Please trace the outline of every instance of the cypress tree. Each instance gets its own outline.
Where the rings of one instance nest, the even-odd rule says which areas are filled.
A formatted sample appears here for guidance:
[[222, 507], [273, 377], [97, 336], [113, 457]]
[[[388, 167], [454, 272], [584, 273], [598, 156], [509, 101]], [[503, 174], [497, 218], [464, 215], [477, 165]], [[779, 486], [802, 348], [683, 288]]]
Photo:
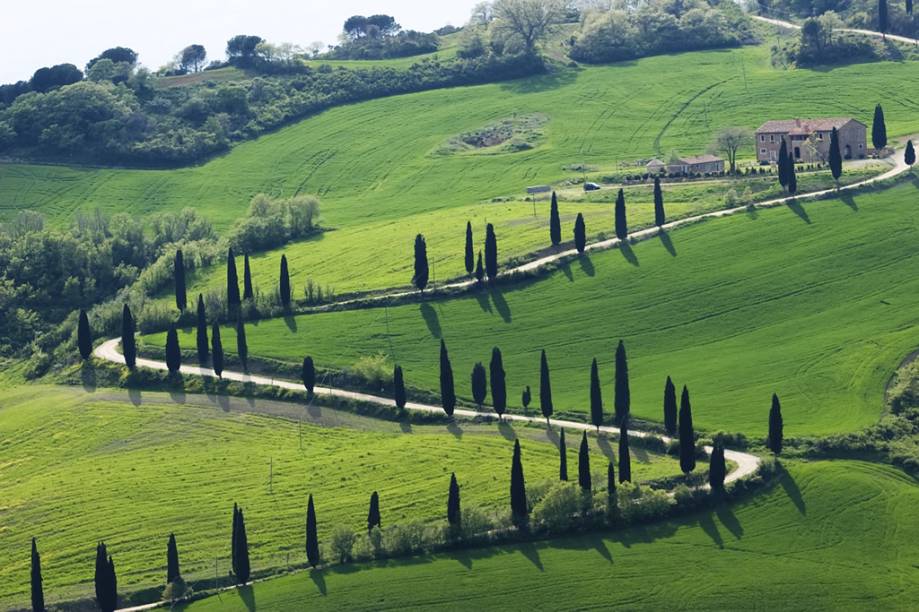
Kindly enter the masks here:
[[695, 437], [688, 389], [685, 385], [682, 391], [679, 414], [679, 434], [680, 460], [681, 470], [687, 474], [691, 472], [695, 469], [696, 462], [695, 455]]
[[666, 432], [671, 436], [675, 435], [677, 431], [677, 419], [678, 413], [676, 396], [675, 391], [675, 387], [669, 375], [665, 383], [663, 408], [664, 416], [664, 423]]
[[493, 225], [490, 222], [486, 227], [485, 256], [485, 269], [487, 276], [490, 281], [494, 281], [497, 277], [498, 273], [498, 259], [497, 240]]
[[250, 565], [248, 543], [243, 510], [239, 507], [237, 522], [237, 534], [235, 542], [237, 547], [236, 556], [237, 565], [234, 571], [236, 578], [237, 584], [242, 585], [248, 582], [250, 577]]
[[314, 363], [311, 356], [306, 356], [303, 360], [301, 371], [301, 380], [307, 392], [309, 398], [313, 396], [316, 379], [316, 375]]
[[579, 254], [583, 254], [586, 249], [586, 228], [583, 215], [579, 211], [574, 226], [574, 240], [576, 248]]
[[783, 137], [781, 144], [777, 163], [778, 179], [782, 188], [786, 188], [788, 184], [788, 165], [789, 157], [787, 147], [787, 142]]
[[559, 214], [557, 196], [553, 190], [551, 198], [550, 215], [550, 238], [552, 246], [558, 246], [561, 241], [561, 224]]
[[663, 196], [659, 177], [655, 177], [653, 194], [654, 200], [655, 224], [659, 227], [663, 226], [666, 222], [666, 217], [665, 213]]
[[532, 400], [531, 390], [529, 385], [523, 388], [521, 395], [521, 404], [526, 412]]
[[83, 360], [87, 360], [91, 357], [93, 341], [91, 329], [86, 311], [81, 309], [79, 315], [77, 333], [77, 342], [80, 355]]
[[31, 546], [31, 600], [33, 612], [44, 612], [45, 608], [43, 589], [43, 581], [41, 571], [41, 564], [39, 552], [38, 553], [36, 540], [33, 536]]
[[[886, 33], [888, 30], [888, 11], [887, 0], [878, 0], [878, 31], [885, 35], [884, 37], [886, 40]], [[884, 146], [878, 147], [875, 143], [875, 148], [879, 149], [886, 145], [886, 141]]]
[[117, 574], [116, 573], [115, 564], [112, 556], [109, 556], [107, 561], [108, 599], [107, 605], [104, 609], [106, 612], [110, 610], [114, 612], [118, 607]]
[[912, 15], [913, 13], [913, 0], [906, 0], [905, 5], [905, 11], [907, 15]]
[[427, 255], [425, 238], [421, 234], [417, 234], [414, 245], [414, 274], [412, 280], [413, 285], [422, 293], [427, 286], [429, 279], [429, 268]]
[[512, 520], [519, 529], [524, 530], [528, 526], [529, 511], [527, 502], [524, 473], [521, 458], [519, 438], [514, 444], [511, 472], [510, 495]]
[[375, 527], [381, 527], [381, 518], [379, 504], [379, 498], [378, 494], [375, 490], [371, 496], [370, 500], [367, 523], [368, 534]]
[[797, 185], [796, 166], [794, 160], [789, 156], [788, 167], [788, 184], [787, 189], [789, 194], [794, 195], [797, 191]]
[[233, 249], [229, 248], [227, 258], [227, 302], [230, 313], [237, 309], [241, 302], [239, 293], [238, 278]]
[[181, 366], [181, 350], [176, 328], [173, 322], [168, 329], [165, 349], [167, 366], [170, 374], [177, 374]]
[[465, 243], [465, 267], [468, 275], [473, 275], [475, 264], [475, 260], [472, 229], [471, 222], [467, 221]]
[[629, 377], [626, 351], [624, 346], [624, 342], [620, 340], [616, 350], [615, 365], [615, 390], [614, 405], [616, 422], [619, 423], [628, 418], [630, 413], [630, 392]]
[[776, 455], [780, 455], [783, 444], [783, 421], [779, 397], [774, 393], [772, 399], [772, 404], [769, 415], [769, 422], [767, 444], [768, 448]]
[[442, 404], [444, 411], [448, 417], [452, 417], [455, 407], [456, 401], [454, 381], [452, 368], [446, 346], [442, 338], [440, 348], [440, 387]]
[[619, 483], [631, 482], [631, 464], [629, 440], [628, 427], [628, 419], [625, 419], [620, 425], [618, 450], [619, 470]]
[[560, 481], [568, 481], [567, 464], [567, 449], [564, 429], [562, 429], [560, 434], [559, 445], [559, 477]]
[[196, 338], [197, 352], [199, 365], [205, 366], [209, 359], [209, 341], [207, 331], [206, 312], [203, 295], [199, 294], [197, 305], [197, 315]]
[[493, 347], [489, 370], [490, 377], [493, 408], [499, 416], [499, 420], [503, 419], [503, 415], [506, 411], [507, 403], [506, 374], [503, 365], [503, 358], [499, 347]]
[[589, 446], [586, 432], [584, 430], [579, 450], [578, 477], [579, 486], [586, 492], [591, 492], [592, 486], [590, 469]]
[[461, 523], [461, 509], [460, 492], [455, 473], [452, 473], [449, 488], [447, 511], [447, 520], [451, 527], [456, 528], [460, 527]]
[[544, 348], [541, 353], [540, 370], [540, 391], [539, 391], [541, 411], [549, 427], [549, 420], [553, 413], [553, 407], [549, 368]]
[[290, 306], [291, 298], [291, 290], [288, 266], [286, 255], [282, 255], [280, 266], [279, 293], [281, 304], [286, 308]]
[[320, 556], [317, 527], [317, 523], [312, 493], [310, 495], [308, 501], [306, 528], [306, 554], [308, 562], [314, 569], [320, 562]]
[[398, 365], [394, 366], [393, 380], [395, 405], [400, 409], [404, 408], [406, 404], [406, 391], [404, 383], [404, 377], [402, 368]]
[[915, 165], [916, 160], [916, 155], [914, 147], [912, 140], [909, 140], [906, 145], [904, 156], [904, 162], [909, 166]]
[[620, 188], [617, 197], [615, 205], [615, 231], [617, 238], [624, 241], [628, 235], [628, 231], [626, 214], [624, 190]]
[[244, 268], [243, 291], [243, 300], [249, 300], [253, 299], [254, 295], [249, 255], [247, 252], [244, 256]]
[[483, 265], [483, 259], [481, 250], [480, 249], [478, 256], [474, 275], [477, 283], [480, 284], [482, 283], [485, 277], [485, 271]]
[[473, 398], [480, 411], [482, 409], [487, 393], [487, 377], [485, 369], [481, 362], [477, 362], [473, 368], [471, 376], [471, 388]]
[[167, 578], [166, 583], [171, 584], [181, 577], [180, 570], [179, 560], [176, 541], [174, 534], [171, 533], [168, 540], [167, 549]]
[[113, 612], [117, 607], [117, 579], [115, 571], [115, 566], [112, 557], [108, 555], [104, 542], [100, 542], [97, 546], [97, 550], [95, 567], [94, 582], [97, 604], [102, 612]]
[[590, 400], [591, 422], [597, 429], [598, 433], [603, 421], [603, 411], [602, 396], [599, 377], [597, 361], [595, 357], [592, 362], [590, 374]]
[[130, 370], [134, 370], [136, 366], [136, 355], [137, 357], [135, 334], [135, 322], [129, 307], [126, 303], [123, 307], [122, 318], [122, 333], [121, 338], [122, 350], [126, 365]]
[[613, 462], [609, 460], [607, 471], [607, 502], [609, 510], [611, 511], [617, 507], [616, 485], [615, 468]]
[[220, 334], [220, 329], [218, 323], [214, 322], [212, 329], [212, 369], [219, 379], [222, 375], [224, 363], [224, 354]]
[[244, 371], [248, 371], [248, 351], [246, 334], [244, 321], [241, 315], [237, 317], [236, 330], [237, 355], [243, 367]]
[[834, 127], [831, 132], [829, 153], [828, 157], [828, 161], [831, 172], [836, 184], [837, 189], [839, 189], [839, 179], [842, 173], [842, 158], [839, 141], [838, 132], [836, 128]]
[[[887, 132], [885, 119], [883, 110], [880, 104], [877, 104], [874, 112], [874, 116], [872, 126], [872, 143], [879, 155], [881, 149], [885, 148], [887, 144]], [[879, 7], [883, 5], [885, 16], [885, 29], [881, 32], [886, 32], [886, 0], [879, 0]]]
[[709, 474], [709, 483], [713, 492], [719, 492], [723, 491], [726, 474], [726, 468], [724, 448], [719, 443], [715, 443], [710, 457]]
[[178, 310], [184, 312], [187, 307], [187, 298], [184, 261], [182, 250], [177, 249], [174, 259], [174, 273], [175, 299]]

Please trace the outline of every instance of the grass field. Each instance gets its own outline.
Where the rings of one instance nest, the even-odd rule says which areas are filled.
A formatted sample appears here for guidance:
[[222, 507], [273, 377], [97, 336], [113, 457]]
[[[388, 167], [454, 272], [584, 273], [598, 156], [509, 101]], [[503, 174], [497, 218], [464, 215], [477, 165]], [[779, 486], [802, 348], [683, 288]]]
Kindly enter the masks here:
[[919, 501], [918, 483], [894, 469], [870, 464], [843, 461], [790, 465], [789, 475], [767, 493], [743, 503], [683, 519], [606, 535], [564, 538], [545, 543], [480, 550], [374, 565], [296, 574], [255, 585], [244, 592], [230, 592], [188, 606], [187, 610], [250, 610], [333, 609], [339, 610], [456, 609], [572, 609], [725, 610], [758, 609], [805, 610], [914, 609], [919, 592], [919, 525], [912, 512]]
[[[709, 430], [737, 431], [756, 436], [765, 434], [771, 393], [781, 396], [787, 436], [853, 431], [876, 421], [883, 407], [883, 387], [901, 359], [916, 347], [915, 328], [919, 320], [916, 242], [919, 238], [919, 182], [909, 182], [881, 192], [761, 211], [710, 221], [674, 231], [663, 244], [659, 239], [635, 244], [626, 255], [617, 250], [598, 253], [574, 262], [542, 280], [450, 300], [265, 321], [248, 326], [249, 353], [298, 362], [308, 353], [322, 366], [348, 367], [362, 356], [385, 352], [404, 367], [408, 385], [437, 390], [439, 338], [447, 340], [460, 395], [469, 398], [469, 373], [475, 361], [487, 361], [493, 345], [502, 348], [511, 400], [516, 403], [523, 384], [538, 388], [539, 350], [547, 349], [556, 408], [587, 411], [589, 361], [599, 358], [607, 403], [612, 401], [613, 354], [617, 341], [624, 338], [629, 352], [633, 414], [659, 421], [665, 376], [691, 388], [696, 426]], [[224, 347], [235, 347], [234, 332], [224, 330]], [[187, 329], [181, 344], [191, 349], [195, 342]], [[161, 345], [163, 334], [143, 339]]]
[[[145, 392], [130, 399], [123, 392], [100, 390], [93, 394], [66, 388], [28, 386], [3, 390], [0, 417], [0, 560], [0, 608], [28, 604], [29, 538], [36, 536], [41, 547], [46, 598], [51, 603], [90, 595], [95, 542], [104, 538], [116, 561], [121, 592], [154, 587], [163, 583], [167, 534], [174, 531], [179, 543], [183, 572], [189, 578], [213, 577], [215, 557], [219, 557], [221, 575], [228, 571], [231, 507], [237, 501], [245, 510], [254, 569], [286, 566], [288, 552], [293, 563], [301, 561], [306, 498], [314, 493], [322, 536], [340, 524], [359, 530], [365, 523], [370, 492], [379, 490], [384, 525], [443, 518], [451, 472], [456, 471], [466, 507], [505, 508], [513, 435], [520, 434], [528, 483], [558, 478], [558, 451], [542, 429], [461, 424], [448, 430], [443, 426], [408, 426], [300, 405], [232, 399], [217, 404], [204, 397], [175, 397]], [[679, 474], [677, 461], [633, 449], [635, 477], [643, 479]], [[615, 453], [617, 448], [592, 441], [598, 483], [605, 477], [605, 453]], [[569, 438], [569, 466], [577, 470], [576, 438]], [[273, 482], [269, 489], [269, 460], [273, 467]], [[300, 451], [298, 420], [303, 419]]]

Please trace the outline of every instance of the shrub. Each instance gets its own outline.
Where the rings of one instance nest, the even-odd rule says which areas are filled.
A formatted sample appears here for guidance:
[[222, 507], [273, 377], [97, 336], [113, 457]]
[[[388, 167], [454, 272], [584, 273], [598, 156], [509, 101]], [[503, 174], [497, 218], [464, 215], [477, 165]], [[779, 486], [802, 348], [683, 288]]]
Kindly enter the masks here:
[[333, 558], [337, 558], [340, 563], [348, 563], [352, 558], [352, 553], [356, 539], [356, 534], [351, 530], [343, 526], [336, 526], [332, 532], [329, 545]]
[[181, 599], [191, 597], [193, 594], [193, 589], [187, 585], [183, 578], [180, 575], [176, 580], [168, 584], [164, 590], [162, 596], [162, 600], [172, 602]]
[[562, 532], [568, 530], [576, 519], [581, 510], [583, 501], [582, 492], [576, 483], [559, 481], [550, 487], [540, 501], [533, 509], [533, 519], [543, 524], [551, 531]]
[[385, 383], [390, 383], [393, 371], [393, 365], [386, 354], [379, 353], [375, 355], [360, 357], [351, 368], [352, 373], [374, 386], [380, 387]]
[[637, 484], [631, 483], [624, 483], [617, 489], [619, 504], [619, 511], [624, 520], [630, 523], [645, 522], [666, 516], [674, 502], [666, 492], [657, 490], [645, 491]]

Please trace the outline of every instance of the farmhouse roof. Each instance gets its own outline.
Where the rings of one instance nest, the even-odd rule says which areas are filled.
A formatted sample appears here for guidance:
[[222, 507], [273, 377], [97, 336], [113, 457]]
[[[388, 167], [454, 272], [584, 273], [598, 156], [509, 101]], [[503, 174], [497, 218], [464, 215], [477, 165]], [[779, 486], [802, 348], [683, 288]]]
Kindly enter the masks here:
[[720, 162], [723, 161], [720, 157], [714, 155], [708, 154], [703, 155], [686, 157], [680, 157], [680, 162], [689, 165]]
[[774, 120], [768, 121], [757, 129], [757, 133], [776, 133], [799, 134], [808, 135], [820, 131], [829, 131], [836, 127], [838, 129], [853, 121], [861, 123], [850, 117], [838, 117], [836, 118], [802, 119]]

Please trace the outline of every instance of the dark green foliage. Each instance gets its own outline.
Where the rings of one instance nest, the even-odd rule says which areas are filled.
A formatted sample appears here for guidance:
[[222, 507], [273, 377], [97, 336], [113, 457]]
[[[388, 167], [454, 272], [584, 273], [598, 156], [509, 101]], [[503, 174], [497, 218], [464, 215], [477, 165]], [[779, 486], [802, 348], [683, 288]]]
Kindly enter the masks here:
[[234, 504], [234, 516], [232, 546], [232, 570], [237, 584], [242, 585], [248, 583], [250, 576], [250, 564], [248, 543], [243, 511]]
[[793, 159], [789, 155], [788, 170], [788, 183], [787, 187], [788, 193], [792, 195], [796, 194], [797, 190], [797, 183], [796, 166]]
[[497, 240], [493, 225], [490, 222], [486, 227], [485, 254], [485, 269], [489, 280], [494, 281], [498, 274], [498, 257]]
[[240, 298], [237, 272], [234, 253], [231, 247], [228, 251], [227, 262], [227, 301], [230, 311], [233, 312], [237, 309], [241, 302]]
[[412, 280], [413, 285], [421, 292], [426, 288], [429, 280], [429, 269], [425, 239], [421, 234], [417, 234], [414, 244], [414, 274]]
[[394, 368], [393, 378], [394, 396], [395, 405], [400, 409], [404, 408], [406, 404], [406, 391], [404, 381], [404, 375], [401, 366], [397, 365]]
[[907, 165], [911, 166], [915, 164], [916, 160], [916, 155], [914, 147], [912, 140], [909, 140], [906, 145], [904, 156], [904, 160]]
[[615, 392], [614, 403], [616, 423], [620, 423], [629, 417], [630, 411], [630, 389], [628, 367], [626, 352], [624, 343], [621, 339], [616, 349], [615, 364]]
[[291, 300], [291, 287], [287, 260], [286, 255], [282, 255], [280, 266], [279, 291], [279, 297], [281, 304], [285, 307], [289, 307]]
[[727, 471], [726, 465], [724, 448], [719, 443], [715, 443], [710, 456], [709, 475], [709, 481], [712, 491], [717, 492], [723, 491], [724, 483]]
[[447, 520], [450, 525], [455, 528], [460, 526], [461, 522], [461, 507], [460, 492], [455, 473], [452, 473], [449, 488], [447, 511]]
[[781, 412], [781, 406], [777, 394], [773, 394], [771, 407], [769, 415], [769, 422], [767, 442], [767, 447], [776, 455], [780, 455], [783, 445], [783, 418]]
[[316, 373], [313, 358], [310, 356], [306, 356], [303, 360], [301, 371], [301, 380], [310, 398], [313, 395], [316, 381]]
[[666, 223], [666, 219], [663, 196], [659, 177], [655, 177], [654, 182], [653, 196], [654, 200], [655, 225], [659, 227], [664, 225]]
[[503, 365], [503, 358], [499, 347], [493, 347], [489, 368], [492, 397], [492, 405], [500, 420], [507, 409], [507, 399], [506, 374]]
[[[884, 33], [888, 32], [889, 25], [887, 0], [878, 0], [878, 31]], [[885, 145], [878, 146], [876, 143], [875, 147], [879, 149], [886, 145], [886, 134], [885, 136]]]
[[564, 429], [562, 429], [560, 433], [558, 450], [559, 448], [559, 479], [562, 481], [568, 481], [567, 464], [567, 449]]
[[169, 584], [174, 582], [181, 577], [179, 559], [176, 541], [174, 534], [171, 533], [168, 540], [167, 549], [167, 576], [166, 583]]
[[249, 300], [253, 299], [254, 295], [251, 272], [250, 262], [248, 252], [244, 256], [244, 261], [243, 298], [245, 300]]
[[37, 549], [37, 542], [33, 536], [31, 546], [31, 602], [33, 612], [44, 612], [45, 608], [43, 589], [43, 580], [41, 570], [41, 562], [39, 553]]
[[197, 353], [199, 365], [204, 366], [208, 363], [209, 357], [209, 341], [207, 331], [206, 312], [203, 295], [199, 294], [197, 303], [196, 322], [196, 339]]
[[598, 431], [603, 421], [603, 410], [602, 395], [599, 377], [597, 361], [595, 357], [592, 362], [590, 374], [590, 403], [591, 421]]
[[513, 454], [511, 472], [510, 491], [511, 513], [512, 519], [515, 525], [520, 529], [526, 529], [529, 517], [529, 510], [527, 500], [524, 474], [523, 470], [519, 440], [515, 440]]
[[181, 366], [181, 349], [175, 324], [170, 324], [166, 339], [165, 351], [166, 363], [170, 374], [177, 374]]
[[441, 400], [444, 411], [447, 416], [452, 416], [455, 408], [456, 402], [455, 389], [452, 368], [445, 343], [442, 338], [440, 348], [440, 384]]
[[[872, 141], [874, 148], [878, 151], [887, 146], [887, 131], [884, 113], [880, 104], [877, 104], [874, 112], [874, 116], [872, 126]], [[886, 0], [879, 0], [879, 8], [883, 5], [885, 16], [885, 27], [881, 32], [886, 32]]]
[[559, 214], [557, 197], [556, 192], [553, 191], [551, 196], [550, 215], [550, 238], [552, 246], [558, 246], [561, 242], [561, 223]]
[[906, 14], [911, 16], [913, 13], [913, 0], [906, 0], [905, 5], [905, 10]]
[[838, 189], [839, 185], [839, 179], [842, 173], [842, 156], [840, 148], [838, 133], [837, 129], [834, 127], [831, 132], [830, 144], [828, 160], [829, 166], [833, 177], [836, 182]]
[[631, 463], [628, 428], [628, 418], [620, 424], [618, 452], [619, 470], [619, 483], [631, 482]]
[[578, 475], [578, 482], [580, 487], [585, 491], [589, 492], [592, 488], [590, 466], [589, 447], [586, 430], [583, 434], [579, 450]]
[[244, 371], [248, 371], [248, 350], [246, 332], [244, 320], [241, 315], [237, 317], [236, 326], [236, 333], [237, 355], [243, 367]]
[[788, 166], [789, 156], [787, 146], [787, 142], [783, 137], [781, 144], [778, 157], [777, 164], [778, 180], [783, 189], [787, 187], [789, 181], [788, 172]]
[[474, 275], [477, 283], [481, 284], [485, 277], [485, 271], [483, 265], [483, 259], [481, 249], [478, 254], [476, 266]]
[[531, 392], [530, 386], [528, 385], [522, 390], [521, 397], [521, 403], [525, 411], [527, 410], [531, 402], [532, 397]]
[[214, 322], [212, 329], [212, 368], [215, 374], [221, 378], [224, 365], [224, 354], [220, 334], [220, 329], [218, 323]]
[[616, 479], [615, 468], [613, 462], [609, 460], [607, 471], [607, 502], [610, 507], [615, 507], [617, 501], [616, 496]]
[[175, 299], [178, 310], [183, 311], [187, 308], [187, 298], [185, 272], [185, 267], [183, 254], [181, 249], [176, 251], [174, 259], [174, 275]]
[[381, 527], [381, 517], [380, 513], [378, 492], [374, 491], [371, 496], [369, 506], [367, 525], [368, 533], [373, 530], [374, 527]]
[[126, 365], [130, 370], [134, 370], [136, 366], [136, 358], [137, 354], [135, 337], [136, 325], [132, 314], [128, 305], [125, 303], [122, 313], [122, 330], [121, 341], [122, 351]]
[[84, 310], [80, 309], [79, 315], [77, 333], [77, 342], [80, 356], [84, 360], [88, 360], [92, 354], [93, 344], [92, 334], [87, 314]]
[[549, 368], [544, 348], [541, 353], [540, 368], [540, 388], [539, 392], [540, 406], [542, 414], [546, 420], [548, 427], [550, 418], [554, 410], [553, 406]]
[[45, 93], [51, 90], [78, 82], [82, 80], [84, 75], [77, 67], [69, 63], [66, 63], [40, 68], [34, 72], [29, 82], [29, 88], [37, 92]]
[[626, 214], [624, 190], [623, 189], [619, 189], [615, 205], [615, 235], [621, 240], [625, 240], [628, 235], [628, 230]]
[[685, 385], [682, 391], [679, 414], [679, 434], [680, 460], [681, 470], [687, 474], [691, 472], [695, 469], [696, 459], [695, 435], [692, 418], [691, 407], [688, 389]]
[[666, 432], [671, 436], [675, 435], [677, 431], [677, 426], [678, 412], [675, 387], [669, 375], [665, 383], [663, 408], [664, 418], [664, 424]]
[[487, 377], [485, 367], [481, 362], [477, 362], [474, 366], [471, 375], [471, 387], [473, 399], [480, 410], [485, 400], [487, 393]]
[[586, 248], [586, 227], [583, 215], [579, 211], [574, 226], [574, 241], [578, 253], [583, 254]]
[[108, 555], [105, 543], [101, 541], [97, 546], [94, 580], [96, 599], [97, 604], [102, 612], [113, 612], [117, 607], [117, 579], [114, 562], [111, 556]]
[[465, 268], [468, 274], [472, 275], [475, 269], [475, 259], [472, 227], [471, 222], [467, 221], [465, 241]]
[[317, 522], [312, 493], [309, 495], [308, 503], [306, 525], [306, 552], [307, 560], [311, 567], [316, 567], [320, 561], [320, 554], [318, 536]]

